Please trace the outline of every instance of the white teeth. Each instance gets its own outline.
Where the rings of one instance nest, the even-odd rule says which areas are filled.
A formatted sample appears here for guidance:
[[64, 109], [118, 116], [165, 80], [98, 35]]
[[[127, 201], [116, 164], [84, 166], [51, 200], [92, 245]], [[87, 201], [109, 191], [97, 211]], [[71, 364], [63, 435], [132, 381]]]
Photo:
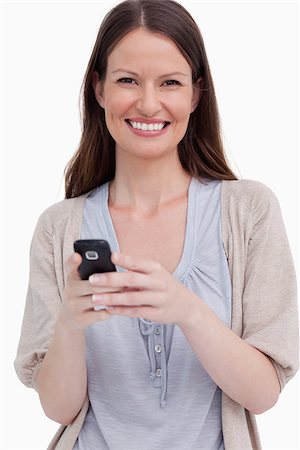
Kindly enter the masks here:
[[157, 123], [149, 124], [131, 121], [129, 121], [132, 127], [136, 129], [139, 129], [143, 131], [153, 131], [162, 130], [163, 126], [164, 128], [165, 123]]

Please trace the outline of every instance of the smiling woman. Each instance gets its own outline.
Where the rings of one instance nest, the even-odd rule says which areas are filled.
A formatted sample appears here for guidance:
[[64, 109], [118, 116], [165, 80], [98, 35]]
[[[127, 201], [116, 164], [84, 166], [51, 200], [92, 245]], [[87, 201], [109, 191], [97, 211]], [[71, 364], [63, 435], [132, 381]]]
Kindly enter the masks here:
[[[46, 210], [40, 217], [32, 241], [30, 278], [22, 331], [15, 366], [19, 377], [28, 386], [37, 389], [46, 416], [62, 424], [49, 446], [49, 450], [146, 450], [150, 449], [257, 450], [261, 448], [255, 417], [274, 406], [282, 389], [298, 369], [298, 334], [295, 271], [278, 202], [272, 191], [260, 182], [237, 179], [227, 163], [222, 144], [217, 103], [204, 45], [198, 26], [187, 11], [174, 0], [126, 0], [112, 9], [101, 24], [83, 83], [83, 128], [79, 148], [66, 168], [66, 199]], [[111, 260], [116, 271], [91, 275], [88, 280], [81, 279], [79, 269], [84, 256], [73, 252], [73, 242], [81, 239], [108, 241], [112, 251]]]
[[[171, 116], [175, 108], [178, 121], [174, 118], [174, 127], [169, 129], [169, 133], [164, 134], [165, 139], [178, 134], [178, 156], [183, 169], [202, 178], [231, 180], [236, 178], [226, 162], [221, 136], [217, 103], [213, 83], [202, 37], [197, 25], [186, 10], [176, 2], [167, 3], [146, 1], [141, 3], [133, 1], [120, 3], [100, 28], [88, 66], [83, 86], [83, 131], [79, 148], [67, 167], [66, 174], [66, 197], [73, 197], [87, 192], [99, 185], [113, 179], [115, 175], [115, 144], [109, 124], [115, 129], [116, 123], [109, 111], [114, 112], [114, 108], [129, 107], [129, 101], [136, 102], [133, 118], [131, 110], [122, 119], [122, 124], [132, 118], [137, 124], [139, 129], [151, 119], [172, 122]], [[106, 100], [111, 104], [101, 108], [101, 88], [106, 92], [120, 95], [120, 106], [116, 95]], [[157, 141], [144, 143], [150, 146], [156, 148]], [[127, 133], [132, 142], [133, 135]], [[180, 122], [185, 129], [179, 129]], [[151, 46], [148, 38], [151, 33]]]

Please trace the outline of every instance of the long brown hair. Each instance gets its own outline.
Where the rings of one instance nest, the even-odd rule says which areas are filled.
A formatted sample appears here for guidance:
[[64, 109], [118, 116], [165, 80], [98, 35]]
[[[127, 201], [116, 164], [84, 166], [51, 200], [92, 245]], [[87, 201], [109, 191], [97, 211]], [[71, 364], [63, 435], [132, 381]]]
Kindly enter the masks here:
[[183, 168], [190, 174], [200, 179], [232, 180], [237, 178], [231, 170], [228, 165], [222, 143], [218, 107], [208, 61], [202, 36], [196, 23], [186, 9], [174, 0], [125, 0], [110, 11], [104, 19], [100, 27], [84, 78], [82, 88], [82, 135], [79, 147], [65, 169], [65, 184], [66, 198], [75, 197], [87, 192], [114, 178], [115, 174], [115, 143], [106, 126], [104, 111], [99, 105], [95, 97], [92, 83], [94, 70], [98, 73], [100, 80], [104, 80], [106, 75], [107, 58], [117, 44], [126, 34], [135, 29], [142, 27], [148, 31], [163, 34], [173, 41], [186, 59], [192, 70], [192, 80], [194, 85], [198, 78], [202, 77], [202, 94], [199, 104], [191, 115], [186, 133], [178, 146], [178, 153]]

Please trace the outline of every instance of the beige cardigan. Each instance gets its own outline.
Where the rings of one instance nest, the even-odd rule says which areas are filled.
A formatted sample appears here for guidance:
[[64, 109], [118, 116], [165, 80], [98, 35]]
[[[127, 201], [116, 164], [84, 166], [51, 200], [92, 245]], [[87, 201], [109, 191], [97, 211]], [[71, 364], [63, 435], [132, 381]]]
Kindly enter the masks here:
[[[288, 380], [296, 373], [298, 366], [298, 318], [296, 298], [296, 284], [295, 271], [278, 201], [271, 190], [259, 182], [247, 180], [222, 181], [221, 219], [223, 243], [229, 266], [232, 282], [232, 330], [250, 344], [268, 356], [274, 365], [282, 389]], [[30, 277], [21, 335], [15, 365], [17, 374], [25, 385], [37, 389], [37, 374], [49, 345], [60, 306], [65, 279], [65, 261], [73, 251], [73, 242], [80, 237], [84, 201], [87, 194], [76, 198], [64, 200], [48, 208], [41, 216], [36, 227], [31, 246], [31, 256]], [[222, 422], [225, 450], [256, 450], [261, 449], [254, 415], [250, 413], [222, 392]], [[49, 446], [49, 450], [72, 450], [85, 418], [90, 401], [86, 398], [81, 410], [71, 425], [60, 427]]]

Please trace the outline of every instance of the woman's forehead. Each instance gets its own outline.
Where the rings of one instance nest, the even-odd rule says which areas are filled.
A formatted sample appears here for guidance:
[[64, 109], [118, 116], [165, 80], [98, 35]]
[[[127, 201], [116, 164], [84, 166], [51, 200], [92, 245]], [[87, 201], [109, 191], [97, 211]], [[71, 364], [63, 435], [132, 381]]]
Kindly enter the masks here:
[[123, 37], [110, 54], [108, 58], [108, 67], [110, 72], [114, 72], [120, 69], [130, 69], [134, 71], [133, 65], [140, 69], [144, 67], [148, 66], [163, 73], [180, 72], [186, 75], [190, 75], [190, 66], [174, 42], [168, 37], [158, 33], [153, 33], [140, 28], [132, 31]]

